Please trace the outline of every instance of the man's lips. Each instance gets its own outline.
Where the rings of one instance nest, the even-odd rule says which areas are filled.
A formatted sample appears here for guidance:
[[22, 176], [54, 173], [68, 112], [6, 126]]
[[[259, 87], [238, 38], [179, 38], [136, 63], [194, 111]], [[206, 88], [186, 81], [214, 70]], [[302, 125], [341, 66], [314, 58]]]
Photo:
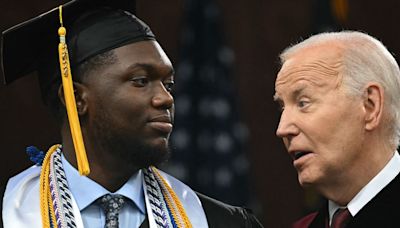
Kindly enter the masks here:
[[294, 161], [297, 160], [302, 157], [306, 155], [311, 153], [310, 151], [306, 151], [296, 150], [297, 151], [293, 151], [289, 152], [291, 156]]
[[151, 127], [161, 132], [166, 133], [168, 134], [172, 132], [173, 125], [172, 122], [170, 115], [160, 115], [150, 119], [148, 123]]

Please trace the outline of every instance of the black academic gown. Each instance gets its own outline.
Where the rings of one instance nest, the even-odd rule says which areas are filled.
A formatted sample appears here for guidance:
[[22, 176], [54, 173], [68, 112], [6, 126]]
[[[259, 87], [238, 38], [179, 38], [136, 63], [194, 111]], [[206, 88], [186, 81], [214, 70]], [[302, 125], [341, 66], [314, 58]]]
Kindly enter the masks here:
[[[207, 218], [209, 228], [261, 228], [263, 227], [250, 210], [244, 208], [231, 206], [201, 194], [197, 193], [198, 196], [201, 202]], [[147, 218], [139, 228], [148, 228], [149, 226]]]
[[[383, 189], [357, 213], [355, 217], [351, 219], [346, 228], [393, 228], [400, 227], [400, 220], [398, 216], [400, 208], [400, 174]], [[327, 204], [315, 215], [309, 215], [304, 217], [294, 224], [293, 227], [300, 228], [304, 227], [317, 228], [325, 228], [328, 215]]]

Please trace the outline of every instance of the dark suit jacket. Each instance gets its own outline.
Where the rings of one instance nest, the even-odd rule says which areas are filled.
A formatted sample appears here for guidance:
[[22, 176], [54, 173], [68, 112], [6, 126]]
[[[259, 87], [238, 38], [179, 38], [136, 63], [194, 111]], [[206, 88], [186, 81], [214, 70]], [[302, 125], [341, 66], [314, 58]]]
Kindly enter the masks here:
[[[385, 228], [400, 227], [400, 220], [398, 216], [400, 208], [400, 174], [395, 177], [395, 179], [391, 182], [358, 212], [354, 218], [348, 223], [347, 228]], [[306, 227], [315, 228], [322, 228], [326, 227], [326, 223], [328, 216], [327, 203], [323, 208], [316, 213], [310, 214], [293, 224], [293, 228], [302, 228]]]
[[[250, 210], [244, 208], [231, 206], [201, 194], [197, 193], [206, 214], [207, 219], [209, 228], [261, 228], [263, 227]], [[140, 228], [149, 228], [147, 217]]]

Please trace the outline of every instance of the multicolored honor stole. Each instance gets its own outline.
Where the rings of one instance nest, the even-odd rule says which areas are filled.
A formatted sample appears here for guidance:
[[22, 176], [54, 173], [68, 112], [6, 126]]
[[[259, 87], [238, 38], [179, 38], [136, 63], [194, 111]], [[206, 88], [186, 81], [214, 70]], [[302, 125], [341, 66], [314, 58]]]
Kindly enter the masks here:
[[145, 191], [145, 196], [146, 208], [148, 216], [149, 222], [150, 227], [163, 227], [167, 228], [172, 227], [192, 227], [192, 226], [181, 203], [175, 193], [172, 189], [160, 174], [158, 170], [154, 167], [150, 167], [147, 169], [143, 170], [144, 176], [143, 180], [143, 184]]
[[[49, 150], [46, 155], [42, 164], [42, 169], [40, 175], [40, 198], [42, 222], [43, 228], [57, 227], [58, 228], [73, 228], [77, 227], [73, 210], [72, 194], [69, 190], [61, 159], [61, 145], [54, 145]], [[144, 175], [143, 182], [146, 207], [150, 228], [191, 228], [192, 225], [179, 199], [174, 191], [160, 173], [154, 166], [143, 170]]]

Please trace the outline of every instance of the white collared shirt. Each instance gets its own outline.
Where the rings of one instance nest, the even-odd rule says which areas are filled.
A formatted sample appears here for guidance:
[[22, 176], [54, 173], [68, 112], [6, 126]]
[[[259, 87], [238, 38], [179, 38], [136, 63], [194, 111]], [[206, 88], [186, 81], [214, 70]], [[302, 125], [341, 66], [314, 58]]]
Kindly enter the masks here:
[[[74, 198], [81, 213], [82, 220], [84, 227], [103, 228], [105, 224], [105, 214], [102, 208], [97, 204], [95, 202], [98, 198], [110, 192], [96, 182], [85, 176], [80, 176], [77, 170], [62, 156], [62, 161], [65, 174], [68, 182], [69, 188]], [[119, 194], [129, 199], [122, 208], [119, 214], [119, 223], [121, 228], [135, 227], [139, 227], [145, 219], [146, 213], [142, 181], [142, 171], [138, 171], [116, 192], [110, 194]]]
[[[372, 179], [371, 179], [369, 183], [363, 187], [359, 193], [348, 203], [347, 207], [353, 218], [369, 201], [370, 201], [384, 188], [400, 173], [400, 156], [396, 150], [394, 154], [391, 159], [381, 171]], [[329, 214], [329, 224], [331, 224], [332, 219], [335, 212], [338, 208], [344, 208], [329, 200], [328, 204]]]
[[[42, 227], [40, 193], [40, 176], [42, 168], [41, 166], [34, 165], [13, 177], [9, 179], [3, 199], [3, 209], [2, 213], [3, 223], [5, 228], [13, 228]], [[90, 227], [97, 228], [103, 228], [105, 217], [104, 213], [96, 203], [93, 203], [97, 198], [109, 192], [97, 183], [90, 179], [79, 175], [77, 170], [62, 157], [63, 165], [71, 193], [71, 198], [72, 208], [76, 224], [78, 228]], [[129, 199], [121, 210], [119, 218], [121, 228], [130, 227], [139, 227], [147, 214], [150, 228], [157, 227], [153, 216], [151, 206], [148, 202], [148, 193], [143, 191], [146, 185], [143, 180], [143, 172], [139, 171], [130, 178], [116, 193], [123, 195]], [[165, 181], [172, 189], [181, 203], [193, 227], [200, 228], [208, 228], [208, 222], [200, 200], [195, 192], [189, 187], [175, 178], [159, 170], [160, 174]]]

